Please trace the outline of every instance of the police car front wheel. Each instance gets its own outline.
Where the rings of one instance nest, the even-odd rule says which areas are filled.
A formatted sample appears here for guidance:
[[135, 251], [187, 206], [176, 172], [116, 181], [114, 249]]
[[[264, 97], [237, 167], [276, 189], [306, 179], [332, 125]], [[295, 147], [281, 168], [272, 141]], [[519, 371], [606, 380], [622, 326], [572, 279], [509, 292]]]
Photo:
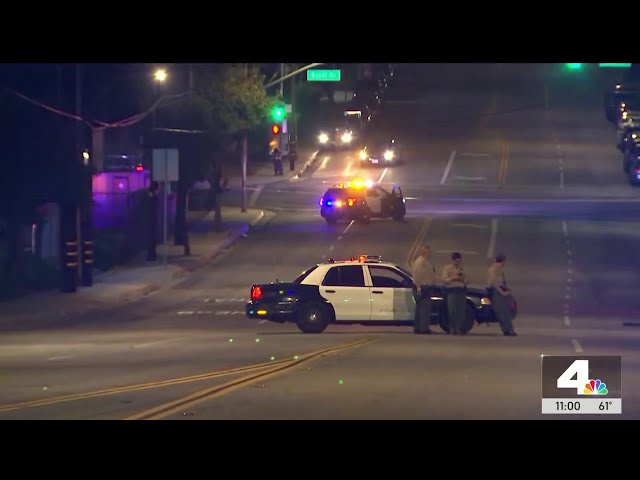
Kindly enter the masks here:
[[309, 304], [303, 306], [298, 313], [297, 322], [298, 328], [304, 333], [322, 333], [327, 327], [329, 323], [329, 314], [324, 306], [320, 304]]

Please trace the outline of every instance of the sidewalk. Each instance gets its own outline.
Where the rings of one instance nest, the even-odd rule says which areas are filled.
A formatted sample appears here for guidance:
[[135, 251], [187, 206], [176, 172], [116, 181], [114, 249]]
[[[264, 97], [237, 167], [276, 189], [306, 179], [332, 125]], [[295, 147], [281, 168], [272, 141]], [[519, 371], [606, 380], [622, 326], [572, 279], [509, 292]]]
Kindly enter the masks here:
[[[318, 151], [310, 148], [300, 148], [298, 158], [294, 171], [289, 170], [289, 161], [284, 161], [284, 171], [282, 176], [275, 176], [272, 163], [266, 160], [258, 165], [253, 169], [252, 174], [247, 176], [247, 187], [254, 187], [287, 180], [294, 181], [298, 179], [304, 175], [309, 167], [314, 164], [317, 157]], [[241, 187], [242, 180], [240, 176], [235, 176], [229, 179], [228, 188], [233, 189]]]
[[[199, 211], [190, 215], [189, 240], [192, 256], [184, 257], [184, 246], [174, 246], [172, 239], [167, 246], [157, 245], [158, 261], [150, 263], [145, 261], [146, 252], [142, 253], [127, 265], [118, 267], [103, 273], [98, 271], [94, 273], [94, 287], [78, 287], [77, 293], [63, 293], [58, 290], [34, 293], [21, 298], [0, 303], [0, 331], [25, 330], [65, 323], [65, 319], [90, 313], [102, 309], [114, 307], [137, 300], [153, 292], [170, 287], [181, 281], [192, 272], [200, 268], [217, 255], [248, 233], [254, 225], [266, 218], [273, 217], [273, 213], [257, 209], [249, 209], [242, 214], [237, 207], [222, 207], [222, 213], [224, 232], [214, 232], [213, 227], [214, 211], [203, 216]], [[167, 264], [163, 263], [165, 252], [167, 256]]]

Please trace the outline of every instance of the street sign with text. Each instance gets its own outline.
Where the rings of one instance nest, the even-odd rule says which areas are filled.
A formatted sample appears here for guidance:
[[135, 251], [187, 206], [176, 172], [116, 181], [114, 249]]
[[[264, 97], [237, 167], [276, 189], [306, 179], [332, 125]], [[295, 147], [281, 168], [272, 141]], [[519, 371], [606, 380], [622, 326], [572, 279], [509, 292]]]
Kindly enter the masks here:
[[307, 71], [307, 81], [322, 81], [337, 82], [341, 80], [341, 69], [311, 69]]

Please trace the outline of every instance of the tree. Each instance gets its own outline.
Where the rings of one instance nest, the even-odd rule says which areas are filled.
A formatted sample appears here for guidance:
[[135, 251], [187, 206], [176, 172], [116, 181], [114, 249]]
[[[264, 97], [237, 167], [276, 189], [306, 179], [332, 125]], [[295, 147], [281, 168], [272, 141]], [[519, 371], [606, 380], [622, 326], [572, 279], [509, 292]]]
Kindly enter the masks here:
[[[249, 131], [262, 123], [275, 99], [268, 96], [264, 87], [265, 78], [258, 66], [246, 64], [224, 64], [217, 72], [210, 76], [204, 87], [197, 95], [196, 105], [198, 105], [209, 128], [216, 132], [231, 135], [235, 141], [241, 141], [242, 149], [243, 189], [243, 211], [245, 207], [244, 195], [247, 161], [247, 137]], [[218, 196], [216, 192], [216, 206], [215, 223], [216, 229], [223, 229]]]

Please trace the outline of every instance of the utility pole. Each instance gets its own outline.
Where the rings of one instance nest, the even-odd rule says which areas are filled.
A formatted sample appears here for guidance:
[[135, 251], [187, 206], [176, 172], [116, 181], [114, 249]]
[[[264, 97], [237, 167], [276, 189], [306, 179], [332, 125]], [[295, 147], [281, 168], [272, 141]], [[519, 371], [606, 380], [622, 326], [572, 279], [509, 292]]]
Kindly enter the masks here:
[[[247, 152], [248, 144], [248, 140], [247, 138], [248, 134], [245, 130], [242, 135], [242, 181], [241, 186], [242, 190], [241, 207], [241, 212], [245, 213], [246, 211], [247, 168], [248, 154]], [[245, 75], [247, 79], [249, 74], [248, 69], [248, 63], [245, 63]]]
[[[62, 282], [61, 291], [67, 293], [74, 293], [77, 289], [77, 275], [78, 263], [77, 252], [78, 248], [77, 235], [77, 227], [76, 223], [77, 215], [76, 207], [67, 195], [63, 195], [63, 199], [60, 203], [60, 245], [62, 277]], [[60, 155], [60, 169], [77, 168], [72, 162], [77, 161], [76, 158], [66, 158], [67, 151], [64, 147], [65, 143], [64, 138], [63, 126], [60, 115], [57, 121], [58, 140], [57, 145], [58, 155]], [[64, 109], [62, 93], [63, 68], [60, 64], [57, 68], [57, 105], [59, 109]]]
[[[296, 76], [291, 77], [291, 89], [290, 93], [291, 115], [292, 123], [291, 121], [290, 144], [289, 153], [291, 157], [290, 164], [290, 170], [295, 170], [295, 162], [297, 159], [297, 119], [296, 96]], [[292, 67], [293, 70], [293, 64]]]
[[[280, 98], [283, 99], [284, 99], [284, 82], [281, 82], [280, 85]], [[280, 78], [282, 79], [284, 76], [284, 63], [281, 62], [280, 67]]]

